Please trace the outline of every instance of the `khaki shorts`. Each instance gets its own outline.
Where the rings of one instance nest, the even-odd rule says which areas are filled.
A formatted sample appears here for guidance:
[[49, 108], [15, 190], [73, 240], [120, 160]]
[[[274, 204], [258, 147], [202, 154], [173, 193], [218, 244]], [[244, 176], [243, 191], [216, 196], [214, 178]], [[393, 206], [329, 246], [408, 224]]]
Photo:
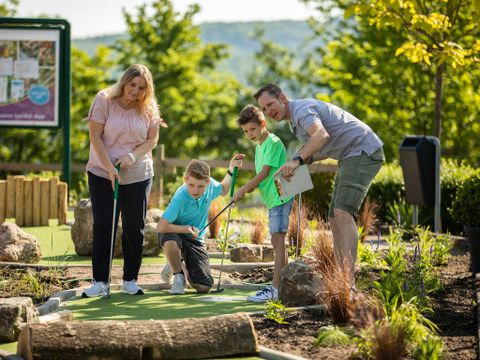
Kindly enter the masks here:
[[333, 191], [329, 211], [329, 217], [334, 217], [334, 208], [345, 210], [356, 218], [362, 203], [366, 196], [371, 183], [380, 169], [385, 159], [382, 147], [375, 152], [370, 157], [364, 152], [358, 156], [347, 158], [338, 162], [338, 169], [335, 178]]

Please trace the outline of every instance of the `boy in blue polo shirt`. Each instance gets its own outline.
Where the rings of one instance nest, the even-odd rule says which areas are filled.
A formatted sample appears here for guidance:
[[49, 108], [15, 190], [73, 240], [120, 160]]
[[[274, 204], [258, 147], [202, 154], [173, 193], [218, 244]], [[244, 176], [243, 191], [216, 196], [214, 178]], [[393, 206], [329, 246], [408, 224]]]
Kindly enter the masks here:
[[247, 298], [250, 302], [264, 302], [278, 299], [278, 289], [280, 281], [280, 272], [288, 262], [288, 255], [286, 251], [285, 238], [289, 223], [289, 217], [293, 202], [293, 198], [280, 199], [274, 180], [274, 175], [281, 166], [285, 164], [287, 158], [285, 147], [279, 138], [267, 130], [265, 117], [260, 109], [252, 105], [248, 105], [240, 112], [237, 122], [249, 139], [258, 143], [255, 150], [255, 160], [256, 176], [238, 190], [234, 196], [235, 202], [243, 198], [247, 192], [251, 192], [258, 187], [263, 201], [268, 209], [269, 223], [269, 229], [275, 256], [273, 281], [271, 286], [268, 286], [256, 294]]
[[[200, 293], [207, 293], [213, 285], [208, 255], [203, 238], [206, 231], [198, 232], [207, 224], [208, 210], [212, 201], [219, 196], [225, 196], [230, 191], [233, 167], [242, 167], [243, 154], [236, 154], [230, 162], [227, 174], [220, 183], [210, 177], [210, 169], [208, 164], [199, 160], [191, 160], [186, 169], [184, 179], [185, 183], [177, 189], [156, 228], [159, 233], [159, 243], [162, 249], [173, 274], [173, 283], [170, 290], [170, 294], [185, 294], [185, 279]], [[182, 258], [185, 266], [182, 269]]]

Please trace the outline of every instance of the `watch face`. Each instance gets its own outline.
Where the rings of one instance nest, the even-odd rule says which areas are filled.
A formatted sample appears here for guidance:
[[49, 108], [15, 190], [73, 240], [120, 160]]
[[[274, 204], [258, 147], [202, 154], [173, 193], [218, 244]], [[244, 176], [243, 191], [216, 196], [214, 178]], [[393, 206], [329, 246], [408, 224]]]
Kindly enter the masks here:
[[303, 165], [304, 163], [304, 162], [300, 155], [296, 155], [293, 159], [299, 161], [300, 165]]

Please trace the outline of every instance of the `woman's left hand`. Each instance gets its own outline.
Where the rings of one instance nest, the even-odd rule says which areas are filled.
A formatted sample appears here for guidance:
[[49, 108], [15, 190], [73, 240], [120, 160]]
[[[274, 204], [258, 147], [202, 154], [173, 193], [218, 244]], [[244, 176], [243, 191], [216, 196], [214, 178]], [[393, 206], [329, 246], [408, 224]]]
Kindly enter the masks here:
[[133, 159], [129, 156], [131, 155], [126, 154], [119, 159], [117, 161], [115, 164], [116, 165], [120, 164], [121, 169], [124, 169], [129, 167], [133, 165], [134, 163]]

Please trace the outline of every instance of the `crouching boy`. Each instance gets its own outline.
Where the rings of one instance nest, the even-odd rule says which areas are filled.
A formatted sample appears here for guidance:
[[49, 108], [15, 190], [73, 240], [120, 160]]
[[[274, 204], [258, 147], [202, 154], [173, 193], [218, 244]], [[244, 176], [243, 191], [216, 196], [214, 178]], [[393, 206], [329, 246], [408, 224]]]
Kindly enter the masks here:
[[[208, 210], [212, 201], [219, 196], [224, 196], [229, 193], [232, 181], [233, 168], [242, 166], [244, 154], [236, 154], [230, 162], [228, 171], [223, 180], [219, 182], [210, 177], [210, 169], [208, 164], [199, 160], [192, 160], [187, 166], [184, 177], [184, 184], [177, 189], [158, 224], [157, 229], [159, 233], [159, 243], [161, 247], [173, 274], [173, 282], [170, 290], [170, 294], [185, 294], [185, 281], [188, 280], [189, 284], [200, 293], [207, 293], [213, 285], [208, 255], [204, 242], [205, 230], [199, 231], [207, 224]], [[164, 279], [166, 273], [162, 272], [162, 276]]]

